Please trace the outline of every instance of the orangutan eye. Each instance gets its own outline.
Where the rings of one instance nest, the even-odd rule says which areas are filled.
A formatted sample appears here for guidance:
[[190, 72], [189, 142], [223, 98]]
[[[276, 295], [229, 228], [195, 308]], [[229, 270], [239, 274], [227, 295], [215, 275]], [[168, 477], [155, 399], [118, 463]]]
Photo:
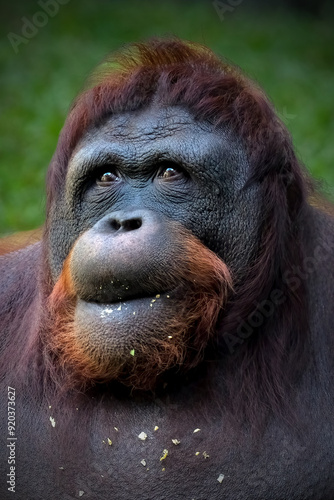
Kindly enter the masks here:
[[160, 177], [166, 179], [173, 177], [174, 177], [179, 174], [178, 173], [174, 168], [171, 167], [167, 167], [160, 175]]
[[113, 172], [109, 171], [105, 171], [97, 176], [96, 183], [101, 186], [107, 186], [115, 182], [119, 181], [119, 177]]
[[162, 165], [159, 170], [157, 176], [158, 180], [175, 180], [180, 179], [184, 177], [184, 174], [181, 168], [176, 165], [172, 165], [168, 164], [170, 165]]

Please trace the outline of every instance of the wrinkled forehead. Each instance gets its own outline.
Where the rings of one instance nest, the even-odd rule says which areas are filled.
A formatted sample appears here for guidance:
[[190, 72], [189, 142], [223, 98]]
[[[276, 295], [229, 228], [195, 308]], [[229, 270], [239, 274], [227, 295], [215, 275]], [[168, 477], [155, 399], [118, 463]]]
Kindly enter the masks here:
[[[180, 107], [172, 107], [152, 106], [143, 110], [139, 110], [128, 112], [112, 116], [106, 119], [103, 124], [92, 128], [84, 135], [79, 144], [77, 150], [92, 142], [104, 140], [110, 142], [122, 141], [123, 144], [135, 142], [143, 147], [146, 143], [170, 137], [176, 138], [189, 137], [197, 138], [202, 137], [204, 133], [208, 138], [213, 136], [214, 132], [214, 127], [212, 123], [196, 121], [189, 111]], [[216, 133], [217, 137], [222, 134]]]
[[246, 156], [240, 145], [240, 140], [236, 140], [228, 130], [221, 127], [217, 128], [210, 122], [196, 120], [189, 111], [180, 107], [166, 107], [154, 105], [143, 110], [132, 111], [109, 117], [100, 125], [92, 127], [82, 138], [73, 152], [69, 166], [69, 174], [85, 164], [94, 162], [94, 158], [105, 158], [118, 164], [137, 165], [164, 159], [168, 159], [181, 162], [185, 165], [206, 165], [218, 168], [218, 163], [247, 164]]

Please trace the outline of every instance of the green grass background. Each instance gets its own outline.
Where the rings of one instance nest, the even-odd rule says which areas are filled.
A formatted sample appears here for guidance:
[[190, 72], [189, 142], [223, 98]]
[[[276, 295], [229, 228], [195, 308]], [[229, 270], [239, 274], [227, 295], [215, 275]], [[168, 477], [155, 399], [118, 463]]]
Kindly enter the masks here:
[[8, 38], [8, 32], [22, 34], [23, 17], [30, 19], [41, 9], [37, 1], [18, 1], [0, 4], [1, 33], [0, 38], [0, 233], [5, 234], [20, 230], [31, 229], [43, 223], [45, 202], [44, 185], [46, 169], [56, 146], [58, 136], [70, 104], [93, 67], [110, 51], [125, 43], [157, 35], [173, 34], [206, 44], [220, 54], [233, 61], [262, 86], [270, 97], [292, 133], [297, 153], [315, 177], [324, 179], [323, 189], [333, 200], [334, 172], [333, 165], [334, 111], [334, 41], [333, 18], [326, 16], [316, 18], [299, 12], [256, 9], [244, 0], [221, 20], [211, 1], [104, 1], [69, 0], [27, 44], [21, 44], [15, 54]]

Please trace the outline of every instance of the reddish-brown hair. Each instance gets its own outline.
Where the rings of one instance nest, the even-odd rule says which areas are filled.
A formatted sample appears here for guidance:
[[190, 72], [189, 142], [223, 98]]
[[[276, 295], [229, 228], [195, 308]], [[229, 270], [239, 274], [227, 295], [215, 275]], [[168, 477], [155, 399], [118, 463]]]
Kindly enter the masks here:
[[[303, 282], [295, 292], [283, 282], [283, 275], [303, 260], [299, 220], [306, 205], [306, 197], [313, 186], [296, 158], [289, 134], [265, 95], [257, 86], [242, 75], [239, 70], [221, 60], [209, 49], [198, 44], [172, 39], [153, 39], [146, 43], [134, 44], [107, 58], [96, 70], [84, 91], [75, 101], [62, 131], [59, 144], [48, 174], [48, 207], [52, 204], [63, 184], [69, 159], [79, 139], [88, 128], [103, 121], [112, 114], [135, 110], [148, 106], [154, 99], [164, 105], [185, 107], [199, 120], [209, 120], [217, 126], [226, 126], [240, 138], [248, 156], [250, 168], [248, 185], [256, 182], [261, 186], [262, 210], [262, 222], [258, 245], [258, 253], [243, 281], [236, 285], [234, 297], [219, 327], [221, 353], [228, 352], [225, 362], [226, 404], [235, 408], [235, 412], [252, 414], [254, 422], [268, 407], [280, 411], [283, 401], [287, 401], [286, 391], [298, 377], [304, 366], [308, 332], [306, 293]], [[273, 289], [278, 289], [283, 293], [285, 300], [264, 323], [254, 329], [250, 338], [237, 348], [233, 356], [229, 354], [223, 336], [234, 334], [243, 320], [253, 313], [257, 303], [267, 298]]]
[[[209, 120], [218, 127], [227, 127], [239, 138], [248, 156], [250, 168], [247, 186], [256, 183], [260, 186], [262, 213], [257, 253], [243, 279], [235, 284], [235, 292], [217, 325], [214, 355], [223, 367], [222, 387], [224, 405], [238, 415], [245, 414], [255, 423], [269, 408], [279, 412], [287, 399], [287, 389], [294, 384], [304, 367], [308, 333], [307, 300], [304, 282], [295, 291], [284, 282], [283, 276], [303, 261], [303, 251], [301, 230], [307, 197], [311, 184], [295, 156], [289, 134], [276, 115], [273, 107], [261, 90], [234, 68], [219, 59], [208, 49], [200, 45], [175, 39], [160, 39], [132, 45], [105, 60], [94, 74], [87, 87], [74, 102], [60, 136], [59, 143], [48, 172], [47, 187], [48, 212], [62, 190], [70, 157], [81, 136], [91, 127], [102, 122], [110, 115], [147, 107], [154, 99], [166, 106], [183, 106], [189, 110], [197, 120]], [[235, 334], [239, 326], [274, 289], [280, 290], [285, 299], [262, 324], [254, 328], [251, 337], [238, 346], [233, 355], [228, 351], [224, 336]], [[47, 248], [47, 228], [44, 243]], [[20, 327], [14, 334], [19, 335]]]
[[75, 331], [74, 317], [76, 298], [73, 284], [69, 269], [71, 257], [71, 252], [66, 260], [60, 277], [56, 284], [48, 301], [48, 319], [44, 342], [46, 359], [55, 358], [55, 362], [49, 363], [52, 378], [56, 378], [52, 373], [66, 371], [61, 383], [63, 387], [87, 388], [96, 382], [106, 382], [117, 380], [136, 389], [148, 390], [155, 389], [160, 378], [167, 370], [177, 367], [179, 371], [184, 372], [196, 366], [202, 361], [207, 344], [215, 334], [218, 317], [225, 305], [232, 288], [232, 279], [226, 264], [188, 231], [179, 224], [171, 223], [179, 251], [179, 258], [173, 270], [169, 269], [165, 277], [163, 268], [159, 278], [152, 276], [152, 282], [156, 282], [157, 290], [167, 278], [172, 279], [176, 286], [182, 286], [181, 296], [176, 300], [171, 299], [172, 305], [168, 305], [168, 320], [160, 326], [155, 324], [154, 330], [138, 337], [132, 344], [136, 355], [127, 359], [115, 359], [111, 362], [108, 355], [98, 351], [95, 346], [83, 346]]
[[[155, 99], [164, 106], [183, 106], [190, 110], [198, 120], [210, 120], [217, 125], [226, 124], [242, 139], [257, 178], [263, 179], [266, 173], [273, 174], [279, 169], [281, 175], [290, 181], [291, 163], [296, 162], [290, 143], [290, 139], [286, 131], [263, 92], [245, 77], [235, 68], [219, 59], [211, 50], [199, 44], [173, 39], [154, 39], [146, 43], [133, 44], [106, 58], [93, 74], [88, 83], [88, 88], [81, 93], [74, 102], [61, 133], [59, 144], [48, 172], [48, 207], [63, 184], [69, 159], [78, 141], [88, 128], [101, 122], [109, 115], [135, 110], [146, 107]], [[302, 196], [295, 190], [295, 196]]]

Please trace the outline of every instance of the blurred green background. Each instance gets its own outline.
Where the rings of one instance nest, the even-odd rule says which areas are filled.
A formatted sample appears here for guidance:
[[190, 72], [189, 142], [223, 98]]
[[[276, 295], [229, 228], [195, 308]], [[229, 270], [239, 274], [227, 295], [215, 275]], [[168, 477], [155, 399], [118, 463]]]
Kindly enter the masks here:
[[[275, 1], [268, 7], [247, 0], [218, 2], [206, 1], [109, 1], [59, 0], [57, 13], [43, 17], [41, 4], [48, 0], [0, 2], [1, 35], [0, 40], [0, 113], [0, 234], [7, 234], [15, 231], [35, 228], [44, 221], [44, 180], [47, 167], [56, 146], [58, 135], [71, 102], [91, 70], [107, 53], [125, 43], [156, 35], [176, 34], [181, 37], [206, 44], [218, 53], [233, 61], [262, 86], [275, 104], [277, 110], [291, 131], [298, 154], [316, 178], [324, 179], [323, 190], [334, 200], [334, 169], [332, 165], [334, 128], [334, 25], [332, 13], [326, 8], [275, 8]], [[44, 25], [24, 32], [26, 21]]]

